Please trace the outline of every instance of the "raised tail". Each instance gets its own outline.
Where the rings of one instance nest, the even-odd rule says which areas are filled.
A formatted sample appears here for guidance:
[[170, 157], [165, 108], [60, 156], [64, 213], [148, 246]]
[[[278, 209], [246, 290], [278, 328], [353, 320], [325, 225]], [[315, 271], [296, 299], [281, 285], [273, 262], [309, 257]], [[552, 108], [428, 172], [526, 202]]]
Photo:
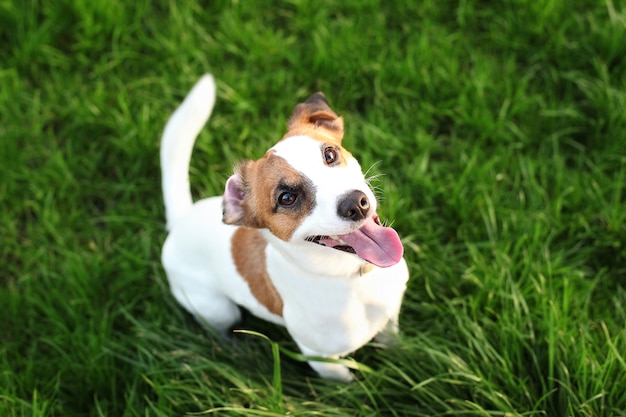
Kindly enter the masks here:
[[188, 169], [195, 139], [209, 118], [215, 102], [216, 92], [216, 86], [212, 75], [206, 74], [195, 85], [181, 104], [170, 118], [164, 130], [161, 142], [160, 157], [162, 176], [162, 187], [166, 213], [167, 230], [171, 230], [178, 219], [182, 217], [190, 210], [193, 203], [189, 183]]

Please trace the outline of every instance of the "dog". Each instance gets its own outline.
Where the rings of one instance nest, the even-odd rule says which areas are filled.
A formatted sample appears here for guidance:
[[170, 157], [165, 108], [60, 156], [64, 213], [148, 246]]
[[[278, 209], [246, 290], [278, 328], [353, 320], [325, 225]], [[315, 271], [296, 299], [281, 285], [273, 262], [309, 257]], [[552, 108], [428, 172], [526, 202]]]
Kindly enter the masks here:
[[[195, 139], [209, 118], [215, 102], [216, 88], [212, 75], [207, 74], [200, 79], [165, 125], [161, 145], [162, 184], [168, 234], [162, 249], [162, 261], [174, 298], [200, 322], [225, 335], [241, 318], [240, 307], [265, 320], [285, 326], [303, 354], [310, 357], [339, 358], [353, 352], [371, 340], [394, 340], [398, 332], [398, 317], [409, 274], [403, 254], [403, 246], [394, 228], [382, 226], [377, 214], [377, 201], [357, 161], [342, 145], [344, 132], [343, 121], [329, 106], [324, 95], [319, 92], [295, 107], [284, 136], [259, 159], [241, 162], [226, 183], [224, 194], [193, 203], [189, 185], [188, 168]], [[308, 363], [322, 378], [349, 382], [354, 376], [348, 368], [335, 361], [312, 361]]]

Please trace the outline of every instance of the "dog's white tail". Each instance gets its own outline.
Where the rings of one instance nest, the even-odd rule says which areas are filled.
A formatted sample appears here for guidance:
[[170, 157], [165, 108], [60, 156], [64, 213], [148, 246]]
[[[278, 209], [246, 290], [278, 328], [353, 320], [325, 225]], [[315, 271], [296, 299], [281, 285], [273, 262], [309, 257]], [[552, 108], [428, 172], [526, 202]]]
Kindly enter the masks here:
[[167, 229], [171, 230], [177, 220], [185, 215], [190, 209], [193, 203], [189, 183], [189, 164], [195, 139], [209, 118], [215, 102], [216, 90], [215, 83], [212, 75], [206, 74], [195, 85], [182, 103], [170, 118], [164, 130], [161, 143], [160, 156], [162, 175], [162, 187], [166, 212]]

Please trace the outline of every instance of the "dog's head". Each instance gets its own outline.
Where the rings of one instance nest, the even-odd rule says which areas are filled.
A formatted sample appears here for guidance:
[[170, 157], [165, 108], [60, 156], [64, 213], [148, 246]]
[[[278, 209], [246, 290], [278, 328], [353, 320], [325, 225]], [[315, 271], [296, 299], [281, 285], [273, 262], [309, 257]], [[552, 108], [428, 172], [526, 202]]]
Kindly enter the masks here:
[[227, 182], [223, 203], [223, 222], [230, 224], [269, 230], [281, 251], [298, 262], [308, 262], [323, 267], [330, 261], [342, 263], [348, 271], [366, 262], [382, 267], [390, 267], [401, 260], [403, 249], [397, 234], [393, 229], [381, 226], [376, 213], [377, 203], [356, 159], [341, 145], [344, 133], [343, 120], [331, 109], [322, 93], [317, 93], [297, 106], [288, 122], [288, 133], [260, 159], [241, 163]]

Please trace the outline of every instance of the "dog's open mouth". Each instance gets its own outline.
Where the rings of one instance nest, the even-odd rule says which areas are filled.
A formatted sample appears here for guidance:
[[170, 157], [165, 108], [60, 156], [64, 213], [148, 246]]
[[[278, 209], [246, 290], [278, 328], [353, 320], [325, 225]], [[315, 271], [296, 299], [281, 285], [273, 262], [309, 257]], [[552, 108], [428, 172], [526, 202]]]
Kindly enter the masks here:
[[306, 237], [306, 240], [313, 243], [356, 255], [364, 260], [380, 267], [389, 267], [394, 265], [400, 261], [403, 255], [403, 246], [396, 231], [389, 227], [381, 226], [378, 216], [374, 215], [365, 221], [363, 225], [358, 229], [352, 232], [341, 235], [318, 235]]
[[338, 236], [334, 236], [319, 235], [315, 236], [311, 236], [306, 238], [307, 241], [315, 243], [324, 246], [331, 247], [338, 250], [354, 254], [357, 254], [356, 250], [345, 242]]

